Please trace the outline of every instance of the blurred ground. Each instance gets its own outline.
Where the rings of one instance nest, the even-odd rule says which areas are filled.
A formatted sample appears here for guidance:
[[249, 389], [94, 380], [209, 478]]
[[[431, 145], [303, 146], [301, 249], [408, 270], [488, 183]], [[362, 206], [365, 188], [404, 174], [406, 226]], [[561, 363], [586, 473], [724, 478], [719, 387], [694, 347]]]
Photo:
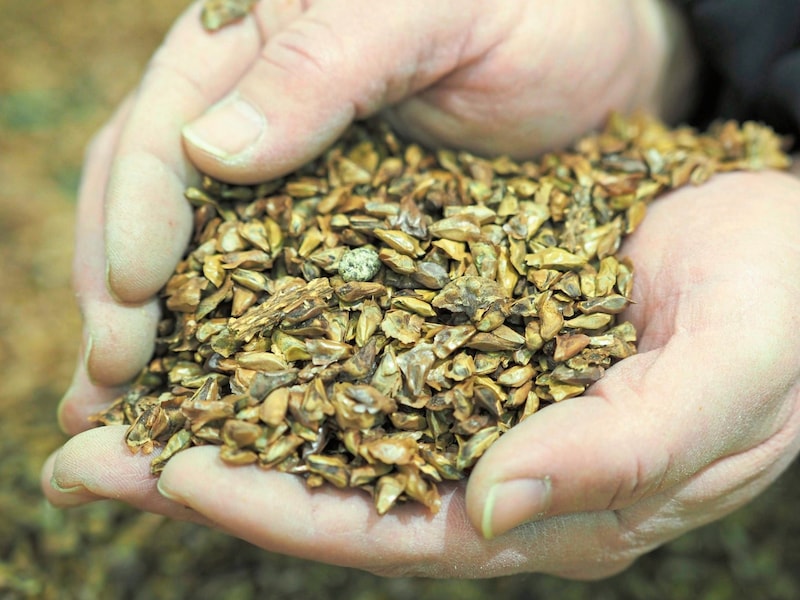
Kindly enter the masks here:
[[0, 598], [92, 599], [267, 598], [352, 598], [356, 599], [509, 598], [615, 599], [619, 598], [800, 599], [800, 512], [795, 507], [800, 494], [800, 466], [796, 463], [781, 480], [753, 504], [721, 522], [681, 538], [645, 557], [623, 575], [591, 585], [532, 575], [484, 581], [384, 580], [352, 570], [324, 566], [265, 553], [244, 543], [197, 527], [139, 513], [109, 502], [71, 511], [59, 511], [47, 505], [39, 492], [38, 475], [41, 463], [64, 439], [54, 420], [58, 398], [68, 385], [80, 332], [79, 318], [69, 287], [75, 197], [84, 146], [123, 95], [134, 85], [148, 57], [185, 3], [177, 0], [61, 0], [57, 2], [0, 0], [4, 24], [0, 49], [0, 305]]

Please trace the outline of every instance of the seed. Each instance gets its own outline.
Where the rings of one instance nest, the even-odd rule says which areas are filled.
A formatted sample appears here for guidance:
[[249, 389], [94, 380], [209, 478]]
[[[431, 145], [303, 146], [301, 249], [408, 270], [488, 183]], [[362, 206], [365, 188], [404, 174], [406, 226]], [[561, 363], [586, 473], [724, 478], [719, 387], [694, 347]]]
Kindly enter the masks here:
[[373, 460], [386, 465], [403, 465], [412, 463], [418, 451], [417, 441], [412, 438], [404, 438], [387, 436], [363, 442], [361, 446], [363, 452]]
[[613, 317], [611, 314], [601, 313], [594, 313], [592, 314], [584, 314], [564, 321], [564, 325], [571, 328], [576, 329], [592, 330], [599, 329], [608, 325], [613, 321]]
[[214, 31], [242, 18], [249, 12], [257, 0], [205, 0], [201, 16], [202, 23], [205, 28], [210, 31]]
[[430, 304], [420, 299], [410, 296], [398, 296], [392, 299], [391, 304], [392, 306], [414, 313], [423, 317], [435, 317], [436, 313], [433, 309]]
[[311, 454], [305, 458], [308, 467], [311, 472], [320, 475], [327, 481], [339, 488], [343, 488], [347, 487], [349, 480], [347, 466], [341, 455], [330, 456], [315, 454]]
[[586, 264], [586, 259], [561, 248], [546, 248], [526, 256], [526, 262], [528, 265], [538, 269], [570, 269], [579, 268]]
[[383, 248], [378, 255], [381, 261], [395, 272], [405, 275], [409, 275], [415, 272], [417, 268], [414, 259], [391, 248]]
[[393, 230], [375, 229], [374, 234], [377, 238], [385, 243], [391, 248], [401, 253], [411, 257], [418, 257], [425, 253], [420, 246], [419, 241], [403, 231], [399, 230]]
[[535, 371], [531, 365], [527, 365], [523, 366], [515, 366], [506, 370], [498, 376], [496, 380], [498, 384], [511, 387], [519, 387], [524, 385], [532, 379]]
[[389, 509], [393, 507], [405, 490], [407, 479], [405, 474], [400, 473], [396, 474], [388, 474], [383, 476], [378, 479], [375, 489], [375, 502], [376, 510], [379, 515], [384, 515]]
[[278, 426], [284, 419], [287, 413], [289, 398], [289, 391], [287, 387], [278, 388], [267, 394], [264, 400], [259, 406], [259, 418], [268, 425], [273, 426]]
[[434, 237], [463, 242], [478, 240], [481, 234], [480, 223], [476, 217], [468, 214], [462, 214], [457, 216], [447, 217], [434, 223], [428, 228], [430, 232]]

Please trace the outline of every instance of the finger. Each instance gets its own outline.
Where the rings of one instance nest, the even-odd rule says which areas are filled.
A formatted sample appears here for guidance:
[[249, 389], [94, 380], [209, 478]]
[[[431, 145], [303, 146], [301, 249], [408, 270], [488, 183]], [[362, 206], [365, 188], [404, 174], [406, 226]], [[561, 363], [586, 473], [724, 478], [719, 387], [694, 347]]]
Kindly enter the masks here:
[[83, 341], [79, 355], [82, 374], [76, 374], [70, 396], [64, 408], [70, 412], [69, 404], [86, 395], [86, 401], [91, 404], [98, 395], [84, 385], [92, 382], [100, 386], [113, 386], [128, 380], [141, 368], [151, 353], [159, 312], [154, 300], [138, 306], [120, 305], [112, 298], [105, 284], [103, 199], [105, 194], [109, 169], [121, 134], [121, 130], [131, 110], [132, 102], [129, 97], [121, 105], [107, 125], [102, 129], [89, 145], [79, 191], [76, 224], [75, 256], [73, 262], [73, 284], [84, 321]]
[[[300, 477], [248, 467], [232, 467], [221, 462], [216, 447], [191, 448], [172, 458], [157, 485], [149, 470], [151, 456], [132, 455], [123, 442], [125, 427], [104, 427], [78, 435], [47, 460], [42, 472], [42, 488], [49, 501], [59, 507], [72, 507], [104, 499], [117, 499], [144, 510], [217, 528], [269, 550], [328, 563], [362, 568], [382, 575], [440, 577], [491, 577], [523, 572], [547, 572], [579, 579], [605, 577], [621, 570], [645, 551], [671, 537], [671, 528], [630, 543], [629, 530], [620, 527], [620, 518], [611, 511], [556, 517], [521, 527], [500, 538], [489, 541], [482, 539], [466, 518], [462, 485], [443, 486], [442, 508], [436, 517], [417, 505], [397, 507], [383, 517], [378, 517], [368, 496], [357, 490], [340, 491], [327, 487], [310, 491]], [[650, 506], [625, 516], [626, 523], [639, 524], [661, 515], [659, 507]], [[154, 484], [164, 497], [155, 497]]]
[[[103, 213], [103, 201], [108, 171], [121, 129], [132, 103], [129, 98], [122, 103], [106, 126], [97, 134], [88, 147], [78, 195], [75, 248], [72, 277], [77, 300], [82, 316], [92, 315], [92, 307], [99, 304], [114, 305], [104, 282]], [[100, 408], [116, 394], [117, 390], [96, 385], [91, 380], [88, 373], [87, 348], [89, 337], [89, 329], [84, 322], [83, 339], [79, 349], [75, 371], [69, 388], [59, 403], [58, 412], [59, 424], [64, 431], [73, 434], [89, 427], [88, 416]], [[112, 379], [116, 377], [127, 378], [128, 372], [119, 373], [116, 367], [107, 368], [100, 359], [113, 356], [103, 350], [109, 346], [99, 327], [94, 334], [94, 348], [98, 351], [91, 362], [102, 380], [104, 373], [110, 373]], [[124, 320], [131, 313], [120, 305], [118, 314], [115, 319]]]
[[57, 481], [53, 476], [55, 462], [59, 452], [57, 451], [51, 454], [44, 463], [40, 476], [40, 484], [46, 498], [53, 505], [59, 508], [66, 508], [90, 503], [104, 498], [91, 492], [84, 486], [80, 484], [67, 485], [66, 483]]
[[261, 44], [258, 30], [250, 18], [237, 26], [224, 29], [212, 35], [201, 29], [199, 14], [202, 2], [196, 2], [177, 22], [152, 60], [140, 85], [118, 145], [106, 196], [105, 236], [108, 284], [112, 292], [122, 303], [139, 303], [147, 301], [166, 281], [186, 248], [191, 230], [191, 209], [183, 195], [186, 184], [196, 175], [183, 152], [180, 131], [184, 124], [199, 115], [216, 100], [232, 88], [256, 56]]
[[[629, 556], [640, 555], [684, 533], [724, 517], [758, 496], [786, 470], [796, 458], [800, 447], [800, 389], [796, 388], [789, 403], [793, 407], [789, 417], [779, 430], [765, 442], [747, 451], [727, 456], [707, 466], [684, 482], [614, 513], [619, 525], [619, 535], [609, 538], [605, 556]], [[573, 576], [577, 571], [573, 568], [560, 573], [568, 577]]]
[[[373, 567], [373, 550], [385, 544], [384, 528], [394, 529], [404, 522], [409, 537], [413, 538], [416, 530], [429, 524], [443, 525], [453, 494], [445, 494], [444, 509], [434, 518], [420, 505], [401, 507], [382, 518], [378, 516], [370, 496], [355, 490], [341, 491], [329, 486], [310, 491], [301, 477], [251, 466], [233, 468], [220, 460], [217, 448], [201, 447], [181, 452], [170, 460], [160, 478], [159, 489], [165, 496], [178, 500], [212, 519], [221, 517], [226, 527], [235, 534], [272, 551], [349, 566]], [[418, 550], [433, 557], [441, 540], [431, 539], [419, 541]], [[464, 521], [463, 532], [471, 536], [469, 525]], [[261, 517], [269, 513], [269, 524]], [[354, 522], [360, 523], [352, 529]]]
[[417, 504], [397, 506], [383, 516], [378, 516], [370, 497], [359, 490], [338, 490], [329, 485], [310, 490], [302, 478], [295, 475], [263, 470], [254, 466], [232, 467], [219, 460], [217, 448], [197, 446], [172, 457], [161, 476], [158, 490], [173, 500], [183, 503], [224, 527], [232, 534], [270, 551], [342, 566], [355, 567], [385, 576], [460, 577], [491, 577], [523, 572], [570, 572], [572, 577], [587, 578], [606, 576], [622, 569], [639, 554], [633, 551], [610, 557], [606, 547], [619, 539], [618, 521], [612, 513], [558, 517], [517, 529], [507, 536], [489, 541], [483, 539], [470, 523], [465, 510], [462, 484], [442, 485], [442, 507], [435, 516]]
[[[777, 469], [769, 468], [759, 481], [741, 481], [741, 473], [751, 468], [735, 457], [707, 469], [680, 489], [676, 497], [663, 493], [621, 511], [604, 511], [566, 515], [528, 524], [491, 541], [482, 539], [468, 522], [460, 485], [445, 489], [441, 513], [433, 518], [414, 506], [397, 507], [383, 517], [376, 516], [370, 499], [358, 490], [308, 489], [302, 479], [293, 475], [263, 471], [254, 467], [231, 467], [220, 462], [217, 448], [204, 447], [186, 451], [171, 459], [159, 483], [159, 490], [173, 500], [188, 505], [223, 525], [228, 532], [268, 550], [318, 561], [363, 569], [385, 576], [401, 577], [491, 577], [523, 572], [545, 572], [575, 579], [593, 579], [610, 576], [625, 569], [639, 556], [682, 533], [723, 516], [757, 494], [787, 466], [794, 454], [783, 453]], [[719, 506], [710, 511], [697, 511], [697, 502], [707, 502], [710, 495]], [[728, 487], [709, 490], [708, 477], [728, 481]], [[784, 441], [797, 451], [800, 438], [788, 431]], [[719, 473], [723, 471], [736, 471], [736, 477]]]
[[[277, 29], [268, 19], [262, 22], [269, 35], [262, 53], [233, 92], [183, 130], [189, 156], [201, 170], [228, 181], [250, 183], [282, 175], [318, 155], [340, 135], [351, 121], [371, 114], [426, 87], [460, 65], [476, 59], [490, 45], [489, 36], [471, 35], [473, 20], [477, 18], [475, 3], [403, 1], [375, 2], [360, 0], [348, 4], [346, 11], [338, 2], [317, 1], [302, 16]], [[481, 30], [497, 31], [490, 25], [497, 11], [485, 11]]]
[[58, 507], [70, 507], [105, 499], [119, 499], [139, 509], [182, 520], [187, 520], [206, 525], [214, 526], [210, 521], [182, 505], [166, 499], [156, 491], [157, 478], [150, 473], [150, 462], [155, 455], [132, 454], [124, 441], [125, 426], [110, 426], [93, 429], [72, 438], [58, 451], [49, 457], [42, 470], [41, 483], [43, 491], [49, 502]]
[[[616, 365], [583, 397], [550, 406], [513, 429], [481, 458], [470, 478], [467, 497], [471, 520], [489, 538], [526, 521], [556, 514], [621, 508], [677, 484], [715, 461], [759, 444], [777, 431], [791, 412], [783, 399], [797, 377], [796, 345], [781, 332], [800, 325], [792, 305], [797, 285], [769, 267], [770, 250], [755, 255], [759, 248], [788, 250], [776, 234], [779, 221], [797, 222], [797, 210], [774, 211], [775, 226], [749, 232], [747, 210], [760, 208], [732, 204], [738, 189], [749, 189], [747, 198], [775, 198], [787, 179], [774, 188], [758, 185], [759, 175], [720, 180], [712, 194], [711, 189], [681, 191], [655, 205], [631, 249], [639, 269], [641, 287], [649, 288], [637, 305], [638, 314], [651, 313], [642, 324], [641, 354]], [[711, 222], [687, 220], [687, 207], [696, 207], [700, 193]], [[721, 211], [741, 210], [743, 217], [722, 228], [713, 209]], [[676, 255], [674, 234], [679, 229], [698, 247], [685, 243]], [[756, 318], [763, 313], [764, 302], [778, 318]], [[741, 265], [761, 265], [742, 278]], [[744, 243], [732, 246], [729, 239], [738, 239]]]
[[97, 385], [90, 380], [82, 357], [84, 353], [83, 347], [70, 386], [60, 401], [57, 412], [59, 424], [62, 430], [71, 436], [96, 426], [89, 418], [104, 408], [113, 400], [121, 395], [124, 391], [124, 387], [120, 386], [109, 387]]
[[[722, 348], [711, 346], [711, 338], [697, 335], [691, 340], [670, 343], [665, 349], [630, 358], [607, 373], [606, 379], [586, 396], [551, 406], [511, 430], [481, 459], [472, 474], [467, 494], [472, 522], [490, 539], [524, 522], [558, 514], [619, 509], [675, 485], [717, 459], [737, 450], [731, 443], [752, 443], [753, 437], [743, 422], [747, 413], [723, 408], [727, 402], [740, 405], [759, 396], [748, 376], [732, 364], [720, 369], [710, 380], [706, 368]], [[708, 352], [694, 350], [697, 344], [707, 344]]]

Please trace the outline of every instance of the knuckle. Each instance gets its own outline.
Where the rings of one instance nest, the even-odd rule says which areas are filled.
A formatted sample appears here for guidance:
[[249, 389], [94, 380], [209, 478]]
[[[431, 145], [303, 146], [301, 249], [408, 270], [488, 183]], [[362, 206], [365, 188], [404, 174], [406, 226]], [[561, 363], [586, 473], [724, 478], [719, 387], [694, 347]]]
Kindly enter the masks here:
[[294, 74], [310, 73], [317, 76], [329, 74], [332, 66], [341, 62], [344, 54], [342, 39], [327, 22], [307, 17], [294, 23], [276, 35], [266, 46], [261, 58], [275, 68]]
[[169, 87], [174, 88], [181, 85], [187, 91], [203, 99], [211, 98], [213, 95], [210, 90], [209, 86], [213, 80], [212, 78], [203, 78], [192, 72], [187, 70], [183, 64], [177, 61], [171, 48], [164, 44], [156, 50], [149, 62], [141, 84], [142, 89], [147, 88], [157, 89], [164, 86], [163, 82], [168, 82]]
[[670, 469], [671, 459], [666, 450], [654, 460], [646, 460], [638, 453], [632, 450], [630, 460], [624, 467], [618, 478], [619, 485], [610, 497], [607, 508], [611, 510], [617, 510], [628, 506], [661, 490], [665, 484]]
[[605, 546], [603, 562], [609, 565], [615, 565], [630, 564], [641, 556], [654, 549], [669, 539], [671, 527], [665, 523], [657, 524], [652, 517], [642, 519], [642, 515], [637, 515], [638, 511], [610, 511], [615, 520], [614, 527], [615, 534], [611, 536]]

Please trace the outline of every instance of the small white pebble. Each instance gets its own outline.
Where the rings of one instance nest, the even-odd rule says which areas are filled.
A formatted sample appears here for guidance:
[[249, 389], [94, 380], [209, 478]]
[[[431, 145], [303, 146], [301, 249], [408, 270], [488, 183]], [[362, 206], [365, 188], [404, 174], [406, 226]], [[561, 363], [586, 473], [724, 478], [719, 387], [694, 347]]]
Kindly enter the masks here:
[[377, 274], [381, 266], [381, 264], [378, 253], [373, 249], [365, 247], [361, 247], [346, 251], [341, 258], [339, 262], [339, 273], [345, 282], [352, 281], [369, 281]]

